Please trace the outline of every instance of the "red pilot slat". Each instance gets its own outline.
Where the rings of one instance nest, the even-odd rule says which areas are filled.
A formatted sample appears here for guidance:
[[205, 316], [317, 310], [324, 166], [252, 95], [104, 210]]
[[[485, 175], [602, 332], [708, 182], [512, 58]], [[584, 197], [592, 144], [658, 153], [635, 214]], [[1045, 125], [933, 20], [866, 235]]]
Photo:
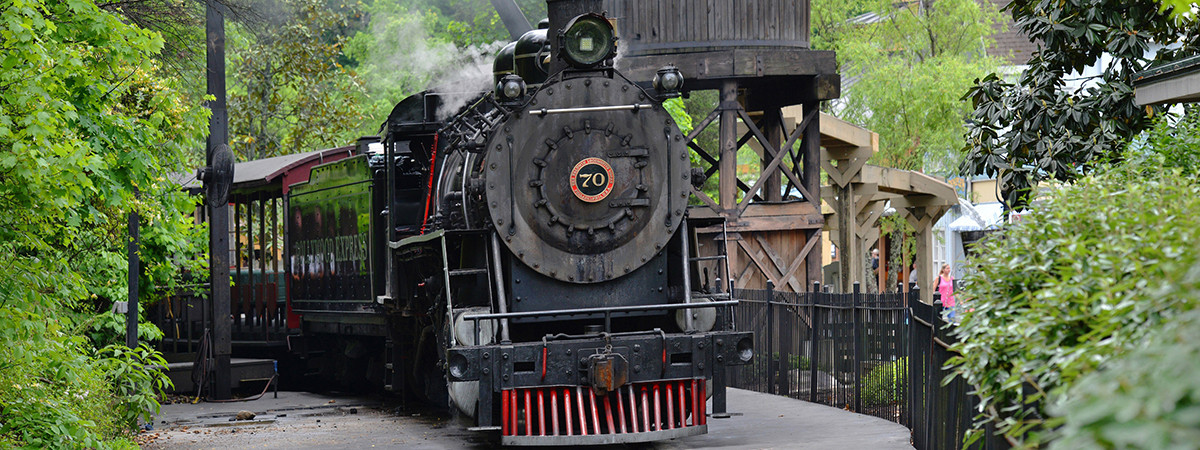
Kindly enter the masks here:
[[551, 388], [550, 392], [551, 394], [551, 403], [552, 435], [557, 436], [559, 427], [558, 422], [558, 412], [557, 393], [557, 389]]
[[697, 381], [694, 379], [692, 379], [691, 384], [691, 398], [692, 426], [700, 425], [699, 415], [700, 407], [699, 409], [698, 398]]
[[593, 421], [593, 430], [595, 434], [601, 434], [599, 418], [597, 409], [597, 398], [595, 392], [593, 388], [589, 388], [589, 396], [591, 413]]
[[665, 344], [664, 342], [664, 346], [662, 352], [662, 366], [661, 375], [664, 376], [668, 366], [667, 363], [667, 354]]
[[578, 406], [581, 435], [588, 435], [587, 426], [587, 420], [584, 405], [583, 393], [581, 387], [577, 386], [576, 389], [576, 397]]
[[651, 431], [650, 424], [649, 411], [649, 407], [647, 389], [643, 386], [641, 395], [642, 405], [642, 417], [643, 415], [642, 430], [643, 432], [647, 432]]
[[524, 400], [525, 412], [524, 416], [525, 420], [525, 436], [532, 436], [532, 422], [531, 417], [532, 413], [531, 390], [527, 388], [524, 393]]
[[564, 403], [564, 413], [566, 420], [566, 436], [574, 435], [572, 420], [571, 403], [570, 389], [564, 389], [564, 395], [563, 393]]
[[518, 399], [517, 392], [515, 389], [510, 391], [511, 398], [509, 402], [510, 408], [510, 418], [511, 422], [510, 429], [512, 435], [519, 435], [518, 424]]
[[630, 415], [631, 420], [630, 425], [632, 432], [636, 433], [639, 432], [638, 426], [637, 411], [637, 406], [636, 395], [634, 391], [634, 388], [631, 384], [628, 388], [629, 395]]
[[660, 385], [656, 382], [653, 387], [654, 416], [654, 424], [656, 430], [662, 430], [661, 402], [660, 395]]
[[502, 435], [506, 436], [510, 435], [509, 420], [509, 391], [502, 391], [501, 400], [502, 406], [501, 404], [502, 416], [501, 420], [502, 426]]
[[544, 381], [546, 376], [547, 368], [547, 359], [548, 353], [547, 348], [544, 344], [542, 358], [543, 366], [541, 374], [541, 380]]
[[700, 394], [699, 399], [700, 403], [699, 404], [700, 408], [699, 417], [701, 425], [705, 425], [707, 421], [706, 414], [707, 401], [706, 390], [706, 381], [702, 379], [699, 384]]
[[616, 434], [617, 432], [613, 415], [612, 407], [611, 402], [609, 396], [606, 395], [604, 398], [604, 407], [609, 433]]
[[667, 420], [666, 424], [668, 429], [675, 429], [674, 418], [674, 404], [672, 391], [673, 387], [672, 383], [667, 382], [665, 387], [666, 397]]
[[544, 394], [543, 389], [539, 388], [537, 394], [539, 422], [539, 436], [545, 436], [546, 434], [545, 412], [544, 409]]
[[687, 427], [686, 420], [687, 413], [685, 407], [685, 395], [684, 382], [682, 381], [678, 383], [678, 400], [679, 422], [680, 427]]
[[619, 388], [618, 391], [614, 393], [617, 400], [617, 414], [619, 419], [618, 422], [620, 426], [620, 433], [627, 433], [627, 430], [623, 402], [623, 398], [621, 394]]

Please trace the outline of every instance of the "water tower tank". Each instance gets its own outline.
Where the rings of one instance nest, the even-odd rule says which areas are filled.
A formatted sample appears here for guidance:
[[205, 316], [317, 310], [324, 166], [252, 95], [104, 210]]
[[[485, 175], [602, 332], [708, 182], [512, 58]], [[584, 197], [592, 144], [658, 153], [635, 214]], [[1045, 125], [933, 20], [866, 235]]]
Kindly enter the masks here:
[[624, 56], [689, 53], [734, 48], [772, 48], [809, 49], [809, 0], [604, 0], [603, 4], [608, 16], [616, 21], [620, 47]]

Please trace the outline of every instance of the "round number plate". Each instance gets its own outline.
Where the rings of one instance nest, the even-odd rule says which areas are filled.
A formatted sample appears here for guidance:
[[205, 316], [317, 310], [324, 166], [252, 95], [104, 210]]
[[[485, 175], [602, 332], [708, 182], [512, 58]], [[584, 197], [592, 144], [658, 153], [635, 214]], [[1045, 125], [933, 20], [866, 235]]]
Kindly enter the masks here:
[[605, 160], [594, 157], [590, 157], [582, 160], [576, 164], [572, 170], [570, 177], [571, 190], [577, 198], [586, 202], [598, 202], [604, 199], [612, 192], [614, 184], [613, 176], [614, 172], [612, 168]]

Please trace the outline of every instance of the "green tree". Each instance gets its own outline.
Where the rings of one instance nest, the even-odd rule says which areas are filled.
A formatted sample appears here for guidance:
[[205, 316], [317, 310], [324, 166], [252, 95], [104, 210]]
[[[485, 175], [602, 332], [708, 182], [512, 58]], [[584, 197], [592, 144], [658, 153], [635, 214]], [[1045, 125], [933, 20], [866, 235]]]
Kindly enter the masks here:
[[850, 2], [814, 1], [814, 47], [837, 51], [845, 82], [838, 115], [880, 133], [880, 150], [873, 158], [875, 164], [947, 174], [957, 168], [963, 143], [963, 118], [969, 113], [969, 105], [959, 98], [979, 75], [995, 70], [999, 62], [984, 53], [998, 16], [989, 3], [970, 0], [948, 0], [909, 2], [897, 7], [893, 1], [867, 1]]
[[1196, 13], [1191, 10], [1198, 5], [1194, 0], [1160, 0], [1162, 10], [1169, 13], [1178, 20], [1194, 20]]
[[355, 5], [341, 4], [331, 9], [323, 0], [279, 0], [277, 14], [232, 33], [229, 47], [230, 81], [229, 97], [231, 146], [246, 159], [257, 159], [349, 144], [353, 141], [364, 120], [363, 101], [365, 90], [358, 76], [339, 63], [346, 38], [342, 31], [348, 26], [346, 18], [356, 16]]
[[1055, 448], [1178, 448], [1172, 442], [1194, 449], [1196, 440], [1178, 432], [1180, 424], [1193, 423], [1196, 380], [1176, 377], [1177, 385], [1155, 384], [1167, 374], [1188, 373], [1195, 361], [1165, 366], [1145, 363], [1157, 357], [1195, 352], [1196, 346], [1172, 346], [1171, 340], [1188, 325], [1173, 326], [1177, 316], [1191, 315], [1200, 307], [1200, 252], [1196, 252], [1200, 219], [1190, 212], [1200, 207], [1200, 183], [1194, 175], [1200, 165], [1190, 144], [1200, 137], [1195, 111], [1176, 122], [1164, 119], [1122, 153], [1121, 162], [1049, 191], [1037, 209], [1006, 229], [1002, 238], [985, 240], [962, 283], [960, 298], [973, 309], [956, 329], [958, 356], [951, 361], [957, 374], [976, 387], [982, 401], [978, 426], [988, 421], [1019, 447], [1036, 447], [1066, 436]]
[[[1013, 209], [1023, 209], [1030, 199], [1034, 185], [1043, 180], [1072, 181], [1102, 164], [1119, 160], [1127, 140], [1151, 125], [1151, 117], [1163, 108], [1140, 108], [1134, 103], [1131, 75], [1159, 61], [1168, 61], [1200, 51], [1200, 30], [1194, 21], [1173, 21], [1154, 0], [1123, 1], [1043, 0], [1016, 0], [1006, 7], [1020, 30], [1040, 45], [1015, 84], [993, 74], [976, 81], [965, 96], [975, 106], [968, 125], [965, 172], [1000, 177], [1003, 200]], [[1099, 75], [1073, 88], [1067, 80], [1076, 77], [1088, 67], [1102, 62]], [[1174, 46], [1150, 51], [1155, 44], [1178, 44]]]
[[144, 218], [143, 232], [155, 241], [142, 254], [148, 275], [169, 277], [175, 270], [169, 256], [190, 248], [190, 203], [163, 174], [182, 170], [185, 152], [201, 143], [206, 110], [179, 93], [177, 79], [162, 76], [154, 59], [164, 43], [159, 34], [131, 26], [87, 0], [52, 1], [13, 0], [0, 13], [0, 211], [0, 309], [0, 444], [65, 447], [109, 447], [110, 440], [131, 424], [113, 413], [124, 405], [152, 400], [153, 392], [125, 390], [107, 368], [121, 366], [122, 370], [149, 371], [160, 359], [147, 352], [108, 356], [129, 361], [136, 354], [134, 364], [102, 364], [100, 353], [81, 336], [91, 314], [124, 297], [124, 291], [111, 285], [125, 278], [125, 220], [135, 210]]
[[[397, 102], [410, 95], [437, 86], [460, 92], [488, 90], [491, 86], [491, 67], [493, 55], [511, 38], [488, 0], [452, 0], [422, 1], [406, 0], [402, 1], [376, 1], [365, 8], [369, 23], [368, 28], [357, 33], [347, 44], [347, 54], [366, 85], [368, 101], [366, 109], [367, 125], [361, 132], [368, 134], [375, 133]], [[518, 5], [533, 24], [546, 16], [546, 2], [539, 0], [519, 0]]]
[[[1085, 376], [1070, 390], [1067, 402], [1052, 409], [1052, 413], [1065, 419], [1058, 438], [1051, 444], [1052, 449], [1109, 448], [1172, 449], [1200, 449], [1200, 416], [1195, 412], [1200, 405], [1200, 376], [1195, 369], [1195, 363], [1200, 357], [1200, 310], [1191, 310], [1158, 329], [1151, 330], [1144, 345], [1137, 346], [1127, 354], [1108, 361], [1101, 370]], [[1192, 287], [1200, 280], [1192, 278]]]

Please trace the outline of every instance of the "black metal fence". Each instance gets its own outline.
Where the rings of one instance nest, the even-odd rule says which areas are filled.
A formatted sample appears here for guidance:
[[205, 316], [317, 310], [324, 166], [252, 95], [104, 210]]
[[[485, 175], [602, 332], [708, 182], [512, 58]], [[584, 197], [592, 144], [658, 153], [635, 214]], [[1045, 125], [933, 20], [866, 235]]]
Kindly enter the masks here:
[[[842, 293], [822, 292], [815, 283], [812, 291], [799, 293], [764, 290], [734, 290], [734, 296], [741, 300], [735, 311], [737, 330], [754, 330], [757, 355], [752, 364], [730, 368], [730, 386], [789, 397], [841, 408], [890, 420], [910, 428], [916, 449], [941, 449], [960, 448], [976, 414], [977, 399], [966, 384], [959, 378], [944, 386], [942, 382], [949, 373], [942, 367], [952, 354], [948, 347], [952, 342], [940, 306], [921, 303], [916, 292], [870, 293]], [[1006, 448], [1005, 442], [988, 431], [988, 437], [972, 444], [971, 448], [992, 449]]]

